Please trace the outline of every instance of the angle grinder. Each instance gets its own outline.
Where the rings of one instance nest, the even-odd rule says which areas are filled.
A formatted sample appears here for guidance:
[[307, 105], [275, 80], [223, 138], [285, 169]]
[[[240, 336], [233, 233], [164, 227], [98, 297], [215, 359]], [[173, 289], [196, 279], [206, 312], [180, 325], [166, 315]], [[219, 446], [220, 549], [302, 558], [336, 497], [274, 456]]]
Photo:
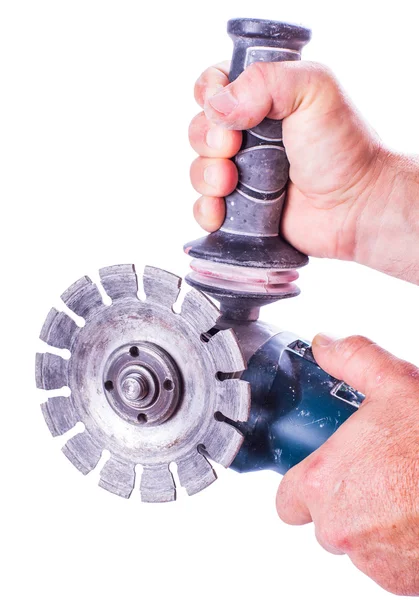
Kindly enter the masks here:
[[[287, 189], [289, 165], [282, 139], [282, 122], [267, 118], [254, 128], [243, 133], [242, 147], [234, 159], [240, 176], [236, 190], [226, 198], [226, 218], [220, 230], [184, 246], [191, 259], [191, 273], [185, 278], [190, 287], [178, 313], [173, 308], [180, 292], [181, 278], [160, 269], [147, 266], [139, 279], [133, 265], [118, 265], [100, 269], [100, 282], [112, 304], [104, 303], [100, 287], [84, 276], [61, 295], [70, 313], [50, 310], [39, 336], [52, 350], [36, 355], [36, 383], [38, 388], [55, 391], [41, 407], [52, 436], [69, 435], [62, 452], [84, 475], [96, 468], [105, 450], [111, 454], [100, 471], [99, 486], [128, 499], [135, 487], [139, 487], [143, 502], [165, 502], [177, 498], [172, 466], [175, 462], [180, 483], [191, 496], [215, 481], [214, 463], [241, 472], [270, 469], [283, 474], [320, 446], [357, 410], [365, 397], [348, 385], [330, 376], [317, 365], [308, 342], [296, 335], [258, 320], [261, 306], [298, 295], [297, 269], [307, 264], [308, 258], [287, 243], [278, 232]], [[228, 32], [235, 43], [229, 80], [234, 80], [251, 62], [299, 60], [303, 46], [311, 39], [309, 29], [280, 22], [251, 19], [235, 19], [228, 21]], [[71, 358], [65, 359], [53, 349], [69, 349]], [[85, 430], [70, 434], [80, 421]], [[84, 320], [82, 327], [72, 317], [73, 313]], [[62, 395], [65, 385], [70, 389], [70, 395]], [[139, 288], [145, 295], [144, 301], [139, 298]]]

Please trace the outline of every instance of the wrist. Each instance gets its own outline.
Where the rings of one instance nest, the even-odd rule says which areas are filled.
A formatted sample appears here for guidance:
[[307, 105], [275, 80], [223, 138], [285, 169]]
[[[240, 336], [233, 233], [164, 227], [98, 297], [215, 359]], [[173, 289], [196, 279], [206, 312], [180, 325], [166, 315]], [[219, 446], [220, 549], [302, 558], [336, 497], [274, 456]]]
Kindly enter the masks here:
[[371, 170], [371, 178], [368, 185], [357, 201], [358, 208], [357, 221], [353, 260], [357, 262], [396, 277], [419, 284], [419, 157], [400, 155], [383, 147], [378, 150], [375, 162]]

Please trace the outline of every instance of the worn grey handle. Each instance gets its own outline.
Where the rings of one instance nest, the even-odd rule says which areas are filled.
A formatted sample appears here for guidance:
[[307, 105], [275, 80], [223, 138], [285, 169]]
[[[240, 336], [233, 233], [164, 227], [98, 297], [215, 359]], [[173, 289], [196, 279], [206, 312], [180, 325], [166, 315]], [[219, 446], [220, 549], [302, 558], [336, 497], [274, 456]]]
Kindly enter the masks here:
[[[255, 237], [278, 237], [280, 220], [289, 176], [289, 165], [282, 139], [282, 122], [266, 118], [254, 128], [243, 132], [243, 142], [240, 150], [234, 159], [239, 173], [239, 180], [236, 190], [226, 198], [226, 217], [221, 229], [225, 233]], [[255, 62], [272, 62], [300, 60], [302, 47], [308, 42], [311, 36], [310, 30], [294, 25], [266, 20], [246, 19], [233, 19], [228, 22], [228, 32], [234, 43], [234, 48], [229, 80], [235, 80], [247, 66]]]

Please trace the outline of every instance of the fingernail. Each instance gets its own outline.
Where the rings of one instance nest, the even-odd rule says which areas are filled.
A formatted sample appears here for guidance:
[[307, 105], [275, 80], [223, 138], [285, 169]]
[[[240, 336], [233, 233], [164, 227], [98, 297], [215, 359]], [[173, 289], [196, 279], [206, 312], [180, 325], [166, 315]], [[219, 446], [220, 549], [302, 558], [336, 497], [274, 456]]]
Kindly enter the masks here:
[[213, 127], [208, 130], [206, 137], [206, 142], [209, 147], [213, 149], [218, 150], [222, 149], [224, 141], [224, 130], [220, 127]]
[[210, 165], [204, 169], [204, 179], [207, 184], [213, 187], [216, 187], [218, 183], [218, 170], [216, 166], [217, 165]]
[[329, 333], [318, 333], [313, 340], [313, 344], [324, 347], [328, 346], [335, 342], [339, 337]]
[[216, 84], [213, 86], [207, 87], [205, 91], [205, 101], [208, 101], [210, 97], [211, 97], [217, 94], [224, 89], [224, 86], [220, 84]]
[[237, 106], [238, 102], [229, 89], [224, 89], [220, 92], [208, 99], [208, 102], [212, 108], [224, 115], [230, 114]]

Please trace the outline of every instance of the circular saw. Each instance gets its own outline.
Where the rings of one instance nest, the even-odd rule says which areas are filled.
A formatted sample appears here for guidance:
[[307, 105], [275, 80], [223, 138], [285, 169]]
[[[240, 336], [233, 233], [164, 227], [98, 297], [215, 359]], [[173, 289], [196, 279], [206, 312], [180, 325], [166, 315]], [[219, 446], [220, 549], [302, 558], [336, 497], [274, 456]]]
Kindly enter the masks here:
[[[39, 388], [55, 391], [42, 406], [44, 418], [53, 436], [70, 433], [62, 452], [84, 475], [95, 469], [106, 449], [110, 456], [101, 468], [99, 486], [127, 499], [137, 486], [144, 502], [164, 502], [176, 499], [176, 488], [170, 465], [176, 464], [179, 482], [191, 496], [215, 481], [214, 463], [243, 472], [269, 468], [284, 473], [315, 450], [361, 405], [363, 395], [324, 372], [316, 363], [309, 344], [296, 335], [258, 320], [261, 306], [296, 295], [298, 271], [309, 259], [287, 243], [278, 232], [287, 187], [289, 166], [282, 139], [282, 122], [266, 119], [256, 127], [243, 133], [243, 144], [235, 159], [239, 174], [237, 189], [226, 199], [226, 219], [219, 231], [185, 245], [185, 251], [192, 257], [191, 272], [185, 279], [190, 286], [178, 311], [173, 308], [180, 293], [181, 278], [160, 269], [146, 266], [140, 282], [133, 265], [116, 265], [100, 270], [100, 282], [111, 303], [105, 303], [100, 288], [85, 276], [74, 283], [61, 296], [70, 312], [50, 310], [39, 337], [51, 347], [50, 352], [36, 354], [36, 383]], [[310, 31], [298, 26], [266, 20], [235, 19], [228, 22], [228, 31], [235, 44], [230, 75], [232, 81], [252, 62], [299, 60], [302, 48], [310, 40]], [[71, 358], [64, 358], [52, 349], [67, 349]], [[74, 427], [81, 422], [85, 429], [71, 436]], [[70, 389], [70, 395], [59, 394], [64, 386]], [[81, 327], [71, 315], [83, 318]], [[139, 282], [146, 299], [139, 298]]]

